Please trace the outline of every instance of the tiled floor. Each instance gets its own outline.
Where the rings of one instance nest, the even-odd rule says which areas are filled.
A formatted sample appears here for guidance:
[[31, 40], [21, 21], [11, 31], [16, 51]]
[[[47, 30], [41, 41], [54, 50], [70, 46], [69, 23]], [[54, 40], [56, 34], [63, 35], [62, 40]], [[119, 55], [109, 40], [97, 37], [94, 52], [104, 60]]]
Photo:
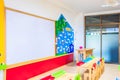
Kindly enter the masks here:
[[120, 71], [118, 71], [118, 65], [116, 64], [105, 64], [105, 70], [103, 74], [99, 80], [116, 80], [116, 77], [119, 77], [120, 79]]

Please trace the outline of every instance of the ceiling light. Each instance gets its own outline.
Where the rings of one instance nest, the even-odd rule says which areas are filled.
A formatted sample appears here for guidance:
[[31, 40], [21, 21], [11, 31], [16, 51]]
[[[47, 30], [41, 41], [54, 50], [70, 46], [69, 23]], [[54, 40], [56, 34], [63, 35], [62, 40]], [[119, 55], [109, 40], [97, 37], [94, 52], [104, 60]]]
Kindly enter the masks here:
[[105, 0], [105, 4], [101, 6], [104, 7], [114, 7], [119, 5], [120, 4], [118, 0]]

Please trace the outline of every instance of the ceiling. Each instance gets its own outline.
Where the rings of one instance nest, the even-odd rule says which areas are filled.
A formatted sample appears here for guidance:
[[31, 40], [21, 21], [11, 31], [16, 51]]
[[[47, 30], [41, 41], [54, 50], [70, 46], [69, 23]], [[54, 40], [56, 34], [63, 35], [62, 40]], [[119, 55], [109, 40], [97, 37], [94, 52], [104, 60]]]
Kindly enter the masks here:
[[120, 5], [115, 7], [102, 7], [100, 6], [105, 4], [105, 0], [48, 0], [48, 1], [53, 3], [59, 6], [63, 7], [67, 9], [71, 9], [71, 10], [76, 12], [91, 13], [98, 12], [107, 11], [120, 10]]

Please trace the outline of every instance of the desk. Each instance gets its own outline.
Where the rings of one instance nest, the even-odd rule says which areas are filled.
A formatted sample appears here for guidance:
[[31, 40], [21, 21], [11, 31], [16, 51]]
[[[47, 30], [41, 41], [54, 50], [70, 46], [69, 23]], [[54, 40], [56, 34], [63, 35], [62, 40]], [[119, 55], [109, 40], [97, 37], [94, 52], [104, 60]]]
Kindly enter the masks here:
[[78, 54], [83, 54], [83, 59], [86, 59], [86, 57], [93, 54], [93, 49], [89, 49], [85, 48], [83, 49], [79, 49], [75, 50], [77, 51], [77, 57], [76, 55], [77, 60], [76, 58], [77, 62], [79, 61], [78, 56]]

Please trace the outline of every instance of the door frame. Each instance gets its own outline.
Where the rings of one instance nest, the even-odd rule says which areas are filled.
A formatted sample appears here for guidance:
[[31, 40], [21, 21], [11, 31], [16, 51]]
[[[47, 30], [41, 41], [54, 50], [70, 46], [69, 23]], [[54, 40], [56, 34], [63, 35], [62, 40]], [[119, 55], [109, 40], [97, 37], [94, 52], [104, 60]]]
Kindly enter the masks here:
[[[119, 28], [119, 39], [118, 37], [119, 41], [119, 48], [118, 51], [119, 49], [118, 54], [118, 62], [120, 65], [120, 23], [118, 24]], [[119, 15], [119, 17], [120, 17], [120, 16]]]
[[[118, 24], [119, 32], [118, 37], [119, 35], [118, 39], [119, 39], [118, 43], [119, 43], [118, 51], [119, 49], [118, 54], [118, 62], [120, 65], [120, 17], [120, 13], [110, 13], [113, 14], [118, 14], [119, 16], [119, 22], [115, 23], [110, 23], [111, 25], [116, 24]], [[95, 26], [94, 24], [86, 24], [86, 17], [88, 16], [84, 16], [84, 48], [86, 48], [86, 26], [90, 25]], [[100, 20], [101, 20], [100, 24], [95, 24], [98, 26], [99, 25], [101, 29], [100, 33], [101, 32], [102, 34], [102, 29], [103, 23], [102, 25], [102, 20], [101, 16], [104, 15], [111, 15], [109, 14], [104, 14], [100, 15], [91, 15], [92, 16], [100, 16]], [[102, 59], [102, 36], [101, 38], [101, 45], [100, 48], [101, 46], [100, 56]], [[99, 35], [103, 36], [101, 34]], [[90, 15], [89, 15], [89, 16], [90, 16]]]

